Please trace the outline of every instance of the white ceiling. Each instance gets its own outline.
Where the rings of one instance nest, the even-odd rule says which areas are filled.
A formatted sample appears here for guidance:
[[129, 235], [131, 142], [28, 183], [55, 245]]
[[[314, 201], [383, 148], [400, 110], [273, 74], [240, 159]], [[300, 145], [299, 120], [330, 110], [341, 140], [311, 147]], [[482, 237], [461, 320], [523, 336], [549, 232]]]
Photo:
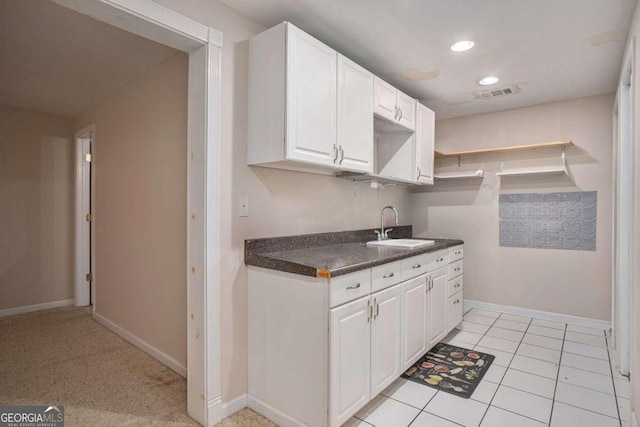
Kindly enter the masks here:
[[88, 110], [140, 75], [159, 64], [178, 51], [116, 28], [65, 8], [47, 0], [0, 0], [0, 104], [35, 111], [74, 117]]
[[[269, 28], [285, 20], [291, 22], [435, 110], [439, 119], [489, 112], [610, 92], [614, 90], [628, 28], [636, 0], [333, 0], [220, 0], [231, 7]], [[500, 88], [509, 85], [519, 85], [521, 93], [491, 100], [478, 100], [472, 93], [489, 88]], [[454, 41], [472, 39], [477, 45], [468, 52], [456, 53], [448, 48]], [[489, 75], [500, 77], [500, 82], [493, 86], [483, 87], [476, 83], [479, 79]]]

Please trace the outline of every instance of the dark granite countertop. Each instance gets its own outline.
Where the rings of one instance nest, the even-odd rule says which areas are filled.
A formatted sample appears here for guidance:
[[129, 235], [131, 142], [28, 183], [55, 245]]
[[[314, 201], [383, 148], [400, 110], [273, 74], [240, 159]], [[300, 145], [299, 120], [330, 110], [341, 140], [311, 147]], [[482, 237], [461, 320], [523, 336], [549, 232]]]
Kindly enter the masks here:
[[[463, 244], [462, 240], [440, 239], [428, 238], [435, 241], [434, 245], [413, 249], [367, 246], [366, 242], [376, 239], [372, 229], [363, 230], [261, 239], [245, 240], [245, 264], [255, 266], [313, 277], [334, 277], [398, 260]], [[389, 234], [394, 238], [411, 238], [412, 226], [399, 226]]]

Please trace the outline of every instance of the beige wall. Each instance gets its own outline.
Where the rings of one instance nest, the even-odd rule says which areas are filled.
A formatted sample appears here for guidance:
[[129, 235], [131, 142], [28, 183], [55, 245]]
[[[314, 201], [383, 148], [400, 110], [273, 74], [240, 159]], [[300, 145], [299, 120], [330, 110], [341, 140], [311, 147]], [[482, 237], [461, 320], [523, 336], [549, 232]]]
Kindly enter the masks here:
[[[535, 158], [538, 165], [560, 164], [560, 150], [531, 151], [519, 154], [462, 158], [462, 168], [471, 169], [484, 163], [488, 172], [484, 180], [472, 180], [439, 182], [429, 192], [413, 194], [412, 204], [414, 232], [424, 236], [461, 238], [465, 241], [465, 299], [605, 320], [611, 320], [611, 241], [612, 133], [611, 118], [613, 95], [602, 95], [513, 110], [440, 121], [436, 125], [436, 148], [446, 152], [571, 139], [576, 144], [566, 152], [571, 178], [561, 176], [533, 177], [496, 177], [500, 160], [515, 159], [505, 166], [522, 166], [526, 159]], [[580, 251], [509, 248], [499, 247], [498, 198], [499, 193], [552, 192], [559, 191], [597, 191], [597, 251]], [[457, 163], [447, 168], [455, 171]]]
[[178, 53], [126, 86], [99, 107], [77, 119], [76, 130], [95, 122], [94, 155], [95, 201], [95, 259], [96, 313], [144, 340], [186, 367], [186, 189], [188, 56]]
[[[376, 191], [363, 184], [356, 199], [352, 197], [351, 182], [332, 177], [246, 166], [248, 43], [248, 38], [261, 31], [263, 27], [214, 0], [188, 0], [177, 3], [170, 0], [156, 0], [156, 2], [223, 32], [224, 38], [222, 66], [221, 177], [221, 268], [221, 372], [223, 401], [228, 401], [247, 392], [247, 346], [246, 271], [243, 260], [244, 239], [374, 227], [379, 225], [381, 208], [390, 203], [398, 208], [402, 225], [410, 223], [408, 191], [403, 188], [384, 188], [378, 201]], [[238, 204], [241, 196], [249, 197], [250, 217], [239, 218]]]
[[64, 300], [73, 299], [74, 257], [74, 163], [73, 120], [63, 117], [0, 106], [0, 310]]

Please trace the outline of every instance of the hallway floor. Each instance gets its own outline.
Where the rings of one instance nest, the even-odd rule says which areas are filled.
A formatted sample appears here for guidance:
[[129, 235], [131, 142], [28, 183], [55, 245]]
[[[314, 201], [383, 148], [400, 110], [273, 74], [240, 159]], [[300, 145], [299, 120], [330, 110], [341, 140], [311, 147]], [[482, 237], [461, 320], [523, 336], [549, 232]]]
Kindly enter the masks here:
[[199, 425], [186, 414], [186, 380], [176, 373], [119, 337], [92, 319], [90, 307], [67, 307], [63, 308], [0, 318], [0, 405], [64, 405], [66, 426], [119, 426], [123, 425], [192, 426]]

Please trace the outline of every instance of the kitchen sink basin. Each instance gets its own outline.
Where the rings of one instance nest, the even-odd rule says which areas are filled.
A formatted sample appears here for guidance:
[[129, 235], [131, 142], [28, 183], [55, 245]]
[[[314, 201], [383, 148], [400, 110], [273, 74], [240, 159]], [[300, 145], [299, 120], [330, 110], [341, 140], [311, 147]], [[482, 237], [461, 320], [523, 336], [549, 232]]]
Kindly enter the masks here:
[[433, 240], [404, 239], [403, 239], [387, 239], [389, 240], [373, 241], [366, 242], [368, 246], [373, 246], [394, 247], [410, 249], [413, 249], [431, 245], [435, 243]]

